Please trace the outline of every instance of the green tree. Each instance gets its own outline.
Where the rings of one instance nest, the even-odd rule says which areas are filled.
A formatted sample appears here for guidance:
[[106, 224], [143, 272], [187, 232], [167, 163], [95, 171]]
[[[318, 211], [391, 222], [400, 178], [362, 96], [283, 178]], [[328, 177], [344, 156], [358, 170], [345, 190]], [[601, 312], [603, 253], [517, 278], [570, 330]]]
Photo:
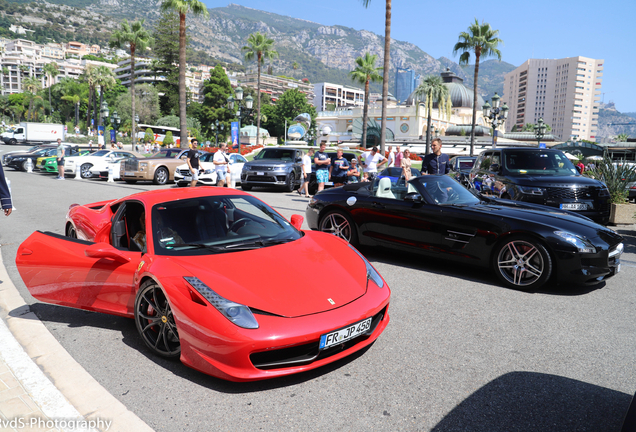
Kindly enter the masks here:
[[316, 127], [315, 120], [317, 116], [316, 108], [307, 101], [306, 95], [296, 89], [289, 89], [283, 93], [274, 106], [266, 106], [267, 118], [263, 125], [269, 130], [271, 136], [284, 137], [285, 133], [285, 121], [288, 127], [293, 123], [293, 121], [299, 114], [306, 113], [310, 114], [311, 120], [310, 128], [306, 135], [315, 136], [316, 132]]
[[58, 74], [59, 76], [58, 64], [55, 62], [51, 62], [44, 65], [43, 70], [47, 75], [48, 79], [49, 106], [49, 115], [52, 104], [51, 99], [51, 88], [53, 84], [52, 80], [53, 81]]
[[380, 67], [376, 67], [377, 55], [371, 55], [368, 51], [363, 57], [359, 57], [355, 60], [356, 66], [349, 74], [353, 81], [364, 85], [364, 90], [363, 123], [362, 138], [361, 142], [363, 147], [366, 147], [367, 143], [368, 114], [369, 96], [369, 88], [370, 82], [378, 82], [382, 80], [382, 76], [378, 73], [381, 69]]
[[616, 135], [614, 138], [616, 142], [626, 142], [629, 137], [629, 135], [625, 133], [623, 133]]
[[151, 128], [147, 128], [145, 132], [144, 139], [145, 142], [148, 143], [154, 143], [155, 137], [154, 139], [154, 134]]
[[161, 94], [160, 99], [160, 107], [162, 115], [169, 115], [174, 107], [178, 107], [179, 101], [179, 17], [178, 12], [171, 10], [167, 10], [162, 12], [161, 16], [155, 25], [153, 35], [155, 43], [153, 51], [156, 60], [152, 62], [151, 68], [156, 76], [161, 76], [165, 79], [156, 82], [155, 85]]
[[235, 114], [226, 108], [227, 100], [232, 94], [232, 89], [230, 81], [221, 65], [217, 64], [214, 69], [210, 69], [210, 78], [204, 82], [204, 100], [201, 108], [200, 119], [203, 130], [208, 131], [217, 120], [224, 125], [223, 133], [219, 135], [225, 139], [225, 134], [229, 129], [231, 120], [234, 118]]
[[[112, 48], [121, 48], [128, 45], [130, 50], [131, 82], [131, 128], [135, 131], [135, 58], [137, 50], [144, 52], [148, 46], [152, 44], [152, 38], [149, 33], [144, 27], [144, 20], [136, 21], [130, 24], [125, 18], [120, 25], [120, 28], [115, 30], [111, 35], [109, 46]], [[133, 146], [134, 144], [136, 139], [133, 139]]]
[[478, 93], [478, 83], [479, 63], [481, 57], [497, 57], [501, 62], [501, 53], [498, 48], [499, 43], [503, 44], [502, 40], [498, 38], [499, 31], [492, 29], [488, 23], [479, 24], [478, 20], [475, 17], [475, 22], [469, 26], [467, 32], [461, 32], [459, 36], [459, 40], [455, 45], [453, 49], [454, 56], [459, 52], [461, 52], [459, 64], [468, 66], [471, 52], [475, 53], [474, 84], [473, 110], [471, 130], [470, 156], [474, 156], [475, 133]]
[[167, 131], [163, 140], [163, 145], [165, 146], [169, 146], [175, 143], [174, 142], [172, 131]]
[[2, 115], [2, 121], [5, 121], [5, 115], [10, 115], [11, 113], [10, 109], [11, 105], [8, 96], [4, 95], [0, 95], [0, 112]]
[[38, 90], [42, 89], [42, 84], [40, 79], [36, 77], [29, 77], [22, 80], [23, 87], [29, 95], [29, 107], [27, 113], [27, 121], [31, 117], [32, 119], [32, 113], [33, 101], [36, 94]]
[[[384, 52], [382, 98], [381, 131], [380, 143], [381, 153], [383, 155], [385, 154], [386, 114], [388, 99], [389, 78], [390, 58], [390, 43], [391, 35], [390, 37], [391, 28], [392, 0], [386, 0], [385, 25], [385, 41]], [[371, 0], [361, 0], [365, 8], [367, 8], [371, 2]]]
[[[159, 102], [159, 97], [157, 88], [149, 84], [140, 84], [135, 87], [137, 106], [135, 113], [139, 118], [140, 124], [155, 124], [156, 120], [160, 117]], [[114, 105], [110, 109], [116, 109], [124, 124], [130, 122], [132, 128], [133, 119], [131, 89], [128, 89], [126, 93], [120, 94]]]
[[[263, 34], [257, 32], [249, 35], [247, 42], [247, 45], [242, 48], [245, 53], [245, 59], [248, 61], [256, 59], [257, 63], [257, 93], [260, 94], [261, 84], [261, 67], [265, 59], [273, 59], [279, 55], [273, 48], [274, 41]], [[257, 97], [257, 131], [260, 131], [261, 117], [261, 99]], [[259, 143], [259, 133], [257, 133], [256, 142], [257, 146]]]
[[94, 108], [91, 117], [91, 106], [93, 106], [93, 97], [95, 92], [96, 72], [97, 69], [95, 65], [89, 64], [84, 70], [79, 78], [88, 85], [88, 99], [87, 120], [86, 122], [87, 128], [90, 128], [91, 122], [91, 118], [95, 119], [94, 118], [96, 113]]
[[428, 110], [427, 119], [426, 148], [426, 154], [430, 154], [431, 134], [432, 113], [434, 101], [438, 103], [438, 109], [440, 117], [446, 114], [450, 116], [452, 105], [449, 92], [448, 87], [444, 85], [442, 78], [438, 75], [428, 75], [422, 82], [415, 91], [416, 97], [420, 100], [424, 99], [427, 112]]
[[[100, 108], [103, 104], [104, 100], [104, 94], [106, 89], [110, 88], [115, 86], [116, 82], [115, 76], [111, 69], [105, 66], [98, 66], [95, 72], [95, 85], [100, 87]], [[99, 121], [98, 125], [103, 125], [103, 120], [101, 110], [99, 116]]]
[[196, 15], [200, 15], [206, 18], [210, 17], [205, 4], [198, 0], [163, 0], [161, 7], [163, 11], [170, 10], [176, 11], [179, 15], [179, 76], [179, 104], [180, 130], [180, 147], [187, 147], [188, 141], [186, 103], [186, 87], [185, 83], [186, 67], [186, 15], [189, 11]]

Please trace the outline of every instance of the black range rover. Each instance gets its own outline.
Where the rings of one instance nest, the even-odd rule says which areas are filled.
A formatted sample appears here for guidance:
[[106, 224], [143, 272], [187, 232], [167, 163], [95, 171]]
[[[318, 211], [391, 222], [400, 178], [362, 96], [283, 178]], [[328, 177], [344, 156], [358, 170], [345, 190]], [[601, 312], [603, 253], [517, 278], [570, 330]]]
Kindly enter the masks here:
[[477, 159], [470, 173], [470, 185], [482, 194], [496, 197], [545, 205], [571, 211], [588, 217], [598, 223], [607, 224], [610, 212], [609, 191], [602, 182], [581, 175], [576, 168], [560, 150], [530, 148], [500, 148], [483, 151]]

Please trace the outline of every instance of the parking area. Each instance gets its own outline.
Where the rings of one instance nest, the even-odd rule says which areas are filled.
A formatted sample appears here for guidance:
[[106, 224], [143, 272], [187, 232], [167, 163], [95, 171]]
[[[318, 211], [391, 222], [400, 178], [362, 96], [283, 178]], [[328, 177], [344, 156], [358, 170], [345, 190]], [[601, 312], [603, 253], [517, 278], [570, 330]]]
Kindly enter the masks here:
[[[636, 237], [635, 224], [617, 229], [626, 239], [621, 272], [606, 283], [590, 288], [548, 285], [540, 293], [504, 289], [492, 274], [425, 257], [382, 250], [361, 250], [392, 287], [391, 322], [377, 342], [365, 351], [322, 369], [283, 379], [241, 384], [229, 383], [193, 371], [179, 362], [155, 358], [139, 340], [133, 320], [38, 303], [27, 292], [14, 266], [17, 246], [36, 229], [63, 233], [65, 215], [69, 205], [117, 198], [140, 191], [176, 186], [130, 185], [89, 180], [54, 181], [51, 176], [9, 170], [5, 173], [11, 181], [16, 211], [0, 221], [1, 256], [11, 278], [33, 310], [63, 346], [101, 385], [156, 430], [318, 430], [555, 431], [618, 431], [636, 386]], [[287, 216], [304, 213], [308, 200], [291, 193], [256, 188], [250, 192]], [[338, 284], [326, 274], [316, 274], [308, 267], [307, 278], [322, 278], [325, 284]], [[292, 261], [280, 264], [281, 281], [287, 267], [296, 264]]]

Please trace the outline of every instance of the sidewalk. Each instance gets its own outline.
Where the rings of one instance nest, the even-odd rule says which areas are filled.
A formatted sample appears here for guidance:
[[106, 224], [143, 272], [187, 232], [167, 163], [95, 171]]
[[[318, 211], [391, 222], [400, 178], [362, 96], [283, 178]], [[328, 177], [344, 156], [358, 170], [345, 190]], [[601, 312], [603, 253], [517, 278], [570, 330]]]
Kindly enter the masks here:
[[0, 328], [0, 431], [106, 431], [127, 432], [133, 430], [137, 432], [153, 431], [150, 427], [115, 398], [96, 381], [69, 355], [28, 307], [11, 281], [0, 258]]

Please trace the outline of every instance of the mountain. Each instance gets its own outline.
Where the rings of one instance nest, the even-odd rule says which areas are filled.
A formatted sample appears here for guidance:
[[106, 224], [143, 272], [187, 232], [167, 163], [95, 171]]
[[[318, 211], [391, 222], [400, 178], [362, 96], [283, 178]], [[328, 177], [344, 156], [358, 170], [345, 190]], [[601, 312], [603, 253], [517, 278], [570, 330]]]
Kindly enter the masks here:
[[[192, 47], [206, 52], [215, 59], [230, 63], [244, 63], [242, 49], [250, 33], [258, 31], [265, 33], [275, 41], [274, 47], [281, 56], [264, 67], [271, 66], [274, 74], [308, 79], [312, 82], [330, 81], [339, 84], [354, 85], [347, 74], [354, 68], [355, 59], [367, 52], [378, 55], [378, 67], [383, 61], [384, 37], [366, 30], [357, 30], [344, 26], [326, 26], [313, 22], [231, 4], [227, 6], [209, 9], [210, 18], [204, 19], [189, 14], [187, 18], [188, 30]], [[160, 1], [155, 0], [48, 0], [54, 3], [79, 8], [65, 12], [66, 18], [87, 13], [105, 15], [104, 24], [100, 26], [101, 32], [110, 31], [113, 23], [125, 18], [130, 21], [143, 18], [150, 26], [160, 17]], [[391, 70], [399, 67], [412, 69], [423, 76], [440, 73], [448, 67], [465, 80], [466, 86], [472, 86], [473, 76], [473, 66], [460, 67], [456, 62], [446, 58], [436, 59], [414, 44], [393, 39], [391, 43]], [[507, 63], [490, 60], [480, 64], [479, 92], [487, 100], [496, 91], [501, 93], [503, 86], [503, 74], [515, 67]], [[255, 69], [254, 61], [245, 64], [248, 70]], [[390, 91], [394, 94], [395, 80], [390, 79]], [[41, 0], [24, 6], [45, 4], [52, 5]], [[15, 0], [8, 3], [25, 3], [25, 0]], [[292, 67], [294, 62], [299, 64], [298, 70]], [[379, 90], [381, 86], [375, 85], [374, 90]], [[78, 31], [80, 26], [73, 24]]]
[[[636, 137], [636, 113], [621, 113], [617, 111], [613, 102], [606, 103], [608, 104], [600, 103], [599, 106], [598, 127], [597, 136], [603, 138], [607, 139], [615, 137], [616, 135], [624, 133], [631, 137]], [[630, 125], [624, 123], [634, 123]]]

